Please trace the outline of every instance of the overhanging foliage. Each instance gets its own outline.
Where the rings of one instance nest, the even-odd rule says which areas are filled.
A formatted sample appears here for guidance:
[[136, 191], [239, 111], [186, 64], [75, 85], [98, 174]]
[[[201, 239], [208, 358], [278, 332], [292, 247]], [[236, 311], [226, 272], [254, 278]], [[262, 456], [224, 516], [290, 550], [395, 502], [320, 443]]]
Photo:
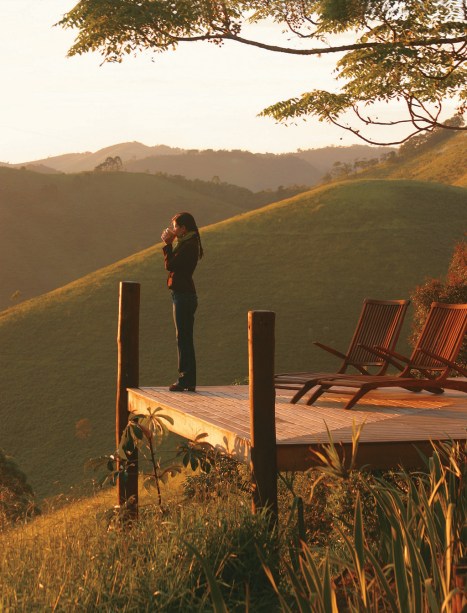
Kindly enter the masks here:
[[[467, 37], [465, 32], [466, 6], [462, 0], [294, 0], [82, 0], [58, 22], [62, 27], [78, 29], [78, 36], [68, 55], [99, 51], [106, 61], [121, 61], [124, 56], [144, 50], [163, 51], [176, 48], [181, 42], [210, 41], [216, 44], [229, 40], [275, 52], [297, 55], [320, 55], [332, 53], [343, 53], [336, 65], [336, 78], [344, 82], [339, 91], [314, 90], [275, 104], [259, 113], [283, 122], [310, 116], [335, 124], [374, 144], [397, 144], [406, 140], [415, 133], [440, 127], [448, 129], [464, 129], [461, 122], [445, 125], [441, 118], [444, 102], [455, 98], [460, 117], [465, 112], [467, 95], [465, 89], [466, 75]], [[245, 26], [267, 20], [274, 22], [301, 45], [283, 46], [262, 42], [243, 36]], [[403, 103], [404, 110], [400, 119], [391, 120], [379, 117], [377, 107], [381, 103]], [[388, 127], [390, 137], [379, 143], [366, 134], [365, 128]], [[407, 128], [403, 137], [393, 139], [393, 126], [400, 124]], [[352, 44], [343, 44], [341, 35], [352, 36]], [[349, 113], [354, 118], [351, 122], [346, 119]]]

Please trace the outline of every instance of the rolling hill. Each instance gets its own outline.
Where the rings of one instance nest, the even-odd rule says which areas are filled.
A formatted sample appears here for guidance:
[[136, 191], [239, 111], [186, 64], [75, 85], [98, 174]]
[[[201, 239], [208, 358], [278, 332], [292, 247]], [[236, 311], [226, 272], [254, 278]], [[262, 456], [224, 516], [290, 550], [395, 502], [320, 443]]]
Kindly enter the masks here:
[[301, 185], [311, 186], [317, 183], [323, 174], [315, 169], [308, 161], [291, 155], [255, 154], [245, 151], [224, 151], [202, 150], [200, 151], [190, 151], [177, 155], [161, 155], [125, 162], [125, 170], [132, 172], [146, 172], [150, 173], [161, 172], [172, 174], [180, 174], [190, 179], [198, 178], [209, 181], [214, 177], [218, 180], [245, 187], [255, 191], [271, 188], [275, 189], [280, 186]]
[[0, 167], [0, 303], [0, 310], [9, 307], [13, 304], [59, 287], [95, 270], [147, 247], [159, 239], [161, 231], [177, 211], [188, 209], [192, 211], [201, 225], [215, 222], [279, 199], [286, 193], [269, 192], [254, 194], [247, 189], [220, 183], [209, 183], [172, 177], [127, 173], [84, 173], [72, 175], [48, 175]]
[[161, 172], [209, 181], [216, 177], [222, 182], [232, 183], [256, 191], [294, 185], [313, 185], [332, 168], [335, 162], [353, 163], [356, 159], [372, 159], [377, 158], [394, 149], [389, 147], [371, 147], [367, 145], [357, 145], [346, 147], [328, 147], [316, 149], [300, 150], [294, 153], [276, 154], [262, 154], [239, 150], [186, 150], [160, 145], [150, 147], [138, 142], [127, 142], [110, 146], [94, 152], [72, 153], [6, 166], [27, 169], [43, 173], [58, 172], [73, 173], [93, 170], [109, 157], [120, 157], [125, 171], [134, 172], [156, 173]]
[[[444, 275], [456, 240], [461, 239], [467, 223], [466, 191], [461, 188], [432, 183], [397, 180], [366, 180], [331, 184], [202, 229], [205, 256], [195, 275], [200, 301], [196, 324], [196, 342], [200, 385], [229, 384], [247, 375], [247, 310], [268, 309], [277, 312], [276, 345], [276, 371], [336, 367], [333, 359], [310, 344], [315, 339], [345, 350], [364, 297], [403, 298], [428, 275]], [[54, 291], [26, 302], [0, 314], [1, 429], [0, 446], [13, 455], [39, 495], [52, 495], [82, 480], [84, 460], [113, 450], [116, 373], [116, 341], [118, 284], [123, 279], [142, 283], [141, 338], [141, 385], [169, 385], [176, 377], [176, 356], [170, 299], [167, 291], [161, 253], [158, 244]]]
[[344, 147], [342, 146], [330, 146], [317, 149], [298, 150], [294, 155], [308, 162], [320, 172], [323, 176], [332, 169], [336, 162], [353, 164], [358, 160], [370, 160], [379, 159], [391, 152], [397, 152], [396, 148], [388, 146], [372, 146], [362, 144]]

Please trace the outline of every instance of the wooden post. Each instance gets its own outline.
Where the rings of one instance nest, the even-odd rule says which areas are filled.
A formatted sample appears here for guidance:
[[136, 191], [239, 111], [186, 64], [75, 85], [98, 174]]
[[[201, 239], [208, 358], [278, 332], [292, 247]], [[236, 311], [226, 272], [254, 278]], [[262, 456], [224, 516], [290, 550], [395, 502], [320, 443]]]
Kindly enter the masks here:
[[[140, 284], [129, 282], [121, 282], [119, 293], [119, 312], [117, 341], [118, 351], [117, 395], [116, 404], [116, 442], [118, 448], [123, 431], [128, 423], [128, 398], [127, 387], [138, 387], [139, 383], [139, 318], [140, 296]], [[126, 505], [129, 518], [136, 519], [138, 514], [138, 454], [136, 449], [130, 459], [132, 464], [129, 469], [127, 479], [119, 478], [117, 485], [118, 504], [121, 508]]]
[[262, 508], [268, 508], [275, 522], [277, 518], [277, 471], [276, 448], [275, 407], [274, 367], [275, 334], [274, 330], [275, 322], [275, 313], [270, 311], [249, 311], [248, 317], [249, 377], [250, 421], [251, 443], [251, 465], [253, 489], [253, 499], [252, 503], [253, 513]]

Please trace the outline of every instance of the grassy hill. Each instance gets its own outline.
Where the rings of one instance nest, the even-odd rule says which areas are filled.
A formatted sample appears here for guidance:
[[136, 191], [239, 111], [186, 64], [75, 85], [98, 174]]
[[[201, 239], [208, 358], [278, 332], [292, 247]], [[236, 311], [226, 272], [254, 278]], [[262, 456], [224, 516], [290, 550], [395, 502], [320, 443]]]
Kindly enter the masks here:
[[177, 211], [188, 209], [192, 211], [200, 225], [206, 225], [279, 199], [285, 195], [274, 192], [255, 194], [246, 189], [221, 183], [214, 184], [174, 177], [124, 173], [85, 173], [74, 175], [46, 175], [28, 171], [0, 168], [0, 294], [0, 310], [9, 307], [16, 301], [27, 299], [59, 287], [95, 270], [152, 245], [159, 239], [161, 231]]
[[[334, 359], [310, 344], [315, 338], [345, 350], [364, 298], [404, 298], [428, 275], [445, 274], [454, 243], [467, 227], [466, 191], [462, 188], [418, 182], [370, 180], [332, 184], [204, 228], [202, 233], [205, 255], [195, 275], [200, 301], [196, 325], [196, 342], [200, 385], [228, 384], [247, 375], [247, 310], [269, 309], [277, 312], [276, 371], [335, 367]], [[63, 287], [0, 314], [1, 431], [0, 446], [13, 455], [37, 492], [43, 496], [58, 492], [82, 478], [84, 460], [113, 449], [116, 376], [116, 343], [118, 283], [125, 279], [142, 283], [141, 340], [141, 385], [168, 385], [176, 378], [176, 353], [170, 300], [159, 244]], [[83, 422], [89, 429], [89, 436], [82, 438]]]
[[396, 152], [397, 148], [386, 146], [373, 146], [362, 144], [349, 146], [330, 146], [317, 149], [298, 150], [294, 155], [307, 161], [324, 175], [331, 170], [333, 166], [336, 162], [353, 164], [358, 160], [369, 160], [378, 159], [390, 152]]
[[404, 153], [404, 148], [392, 160], [381, 163], [376, 167], [360, 176], [379, 178], [401, 178], [442, 183], [467, 187], [467, 134], [461, 132], [448, 135], [440, 142], [435, 139], [431, 143], [428, 137], [426, 144], [418, 149]]

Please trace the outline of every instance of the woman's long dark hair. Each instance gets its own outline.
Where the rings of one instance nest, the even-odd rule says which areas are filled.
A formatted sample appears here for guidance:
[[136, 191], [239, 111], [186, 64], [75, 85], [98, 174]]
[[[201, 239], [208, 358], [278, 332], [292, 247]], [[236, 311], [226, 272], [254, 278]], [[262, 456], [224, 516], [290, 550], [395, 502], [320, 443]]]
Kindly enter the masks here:
[[185, 226], [186, 230], [195, 232], [198, 240], [199, 250], [199, 256], [200, 260], [203, 257], [204, 253], [201, 242], [200, 234], [196, 223], [193, 216], [187, 212], [181, 212], [174, 216], [171, 220], [176, 222], [178, 226]]

